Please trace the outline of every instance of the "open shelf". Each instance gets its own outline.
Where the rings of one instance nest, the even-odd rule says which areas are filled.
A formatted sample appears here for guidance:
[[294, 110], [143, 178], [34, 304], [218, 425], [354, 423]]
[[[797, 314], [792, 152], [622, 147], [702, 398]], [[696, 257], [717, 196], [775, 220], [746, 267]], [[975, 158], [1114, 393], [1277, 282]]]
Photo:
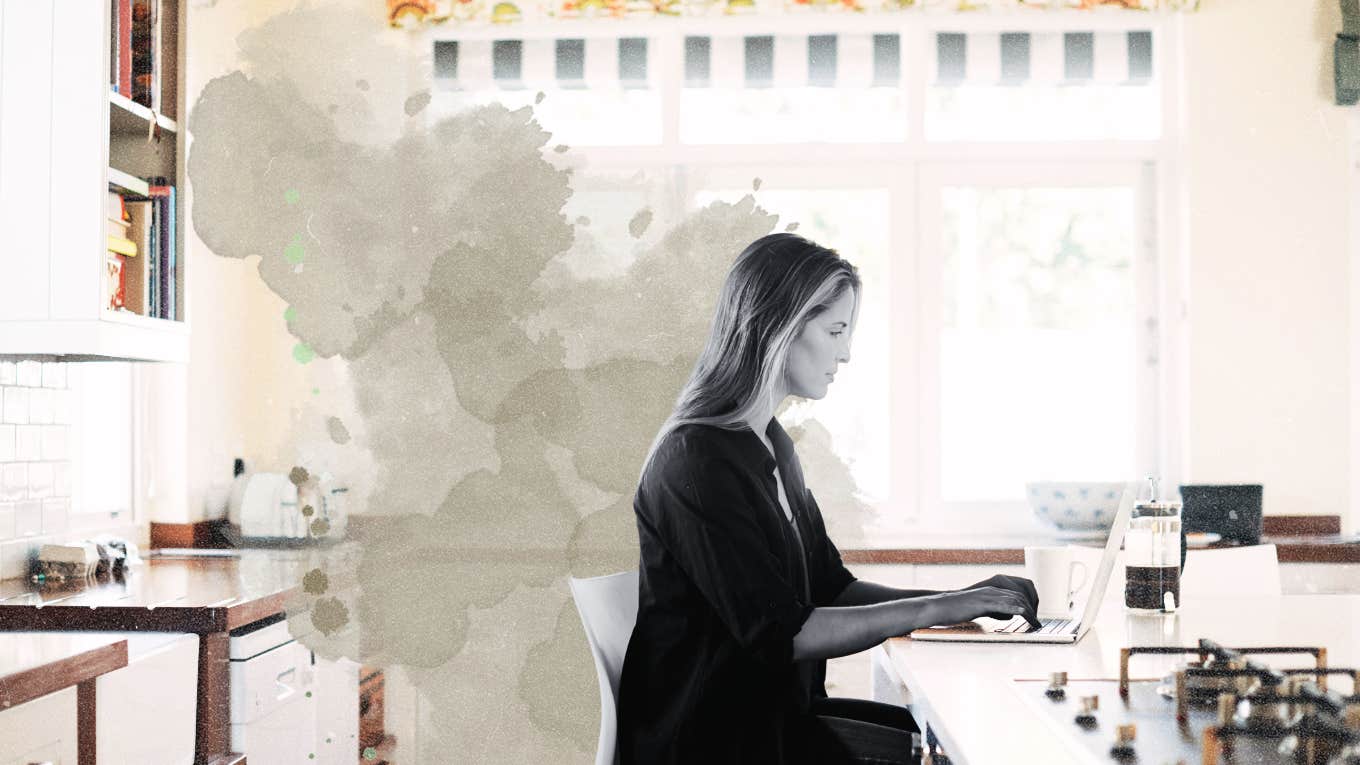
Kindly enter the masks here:
[[[116, 92], [109, 91], [110, 110], [109, 114], [110, 132], [115, 134], [146, 135], [150, 130], [152, 113], [150, 109]], [[156, 114], [156, 122], [162, 130], [172, 133], [177, 132], [177, 122], [163, 115]]]

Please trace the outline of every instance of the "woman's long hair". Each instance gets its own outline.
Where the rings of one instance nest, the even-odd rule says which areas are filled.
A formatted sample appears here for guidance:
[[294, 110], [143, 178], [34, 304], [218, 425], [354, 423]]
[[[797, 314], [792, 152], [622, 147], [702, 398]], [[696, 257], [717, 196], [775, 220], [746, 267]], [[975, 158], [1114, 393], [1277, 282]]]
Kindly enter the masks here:
[[687, 424], [705, 424], [734, 430], [747, 426], [746, 421], [759, 409], [771, 407], [777, 386], [784, 379], [788, 350], [809, 320], [827, 310], [849, 288], [856, 296], [851, 325], [857, 316], [861, 283], [856, 268], [833, 251], [792, 233], [776, 233], [762, 237], [746, 247], [733, 264], [722, 287], [708, 340], [677, 400], [676, 405], [654, 439], [643, 464], [643, 475], [662, 441], [673, 430]]

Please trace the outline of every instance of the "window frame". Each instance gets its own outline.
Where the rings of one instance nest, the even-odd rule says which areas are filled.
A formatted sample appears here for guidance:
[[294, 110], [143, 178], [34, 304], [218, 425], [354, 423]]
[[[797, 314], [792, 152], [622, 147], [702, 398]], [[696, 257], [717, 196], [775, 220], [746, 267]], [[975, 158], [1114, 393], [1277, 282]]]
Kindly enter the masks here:
[[[1180, 14], [1053, 12], [932, 13], [911, 10], [900, 14], [822, 14], [704, 18], [533, 22], [509, 28], [471, 28], [428, 32], [422, 42], [431, 51], [433, 39], [575, 38], [592, 36], [649, 38], [649, 71], [661, 96], [661, 143], [628, 147], [578, 146], [552, 160], [561, 166], [615, 173], [641, 168], [668, 173], [676, 184], [676, 197], [689, 211], [696, 191], [716, 173], [760, 177], [771, 189], [821, 178], [831, 189], [857, 178], [856, 188], [880, 188], [864, 180], [889, 176], [894, 218], [890, 234], [892, 251], [917, 267], [893, 269], [893, 291], [919, 303], [924, 283], [921, 269], [925, 195], [922, 184], [939, 185], [955, 170], [965, 174], [981, 165], [1039, 168], [1071, 178], [1101, 167], [1137, 172], [1141, 241], [1137, 256], [1146, 260], [1137, 284], [1140, 368], [1137, 465], [1172, 486], [1182, 479], [1188, 447], [1188, 262], [1186, 258], [1183, 99], [1183, 21]], [[1160, 137], [1148, 140], [1091, 140], [1056, 142], [930, 141], [924, 137], [926, 94], [931, 82], [934, 35], [939, 32], [1099, 32], [1151, 30], [1154, 80], [1160, 89]], [[684, 44], [685, 36], [836, 34], [899, 34], [901, 61], [898, 87], [906, 109], [906, 135], [890, 143], [811, 143], [712, 145], [683, 144], [679, 139], [681, 91], [685, 83]], [[933, 493], [924, 489], [922, 457], [928, 454], [929, 427], [922, 424], [919, 409], [925, 406], [922, 315], [898, 310], [891, 343], [894, 354], [911, 352], [918, 373], [903, 371], [893, 390], [909, 390], [918, 404], [894, 408], [894, 432], [905, 435], [894, 442], [893, 504], [881, 514], [907, 524], [948, 529], [987, 523], [993, 530], [1033, 530], [1027, 514], [1019, 520], [1014, 507], [978, 506], [961, 515], [939, 505], [937, 470]], [[910, 482], [916, 490], [898, 490]]]

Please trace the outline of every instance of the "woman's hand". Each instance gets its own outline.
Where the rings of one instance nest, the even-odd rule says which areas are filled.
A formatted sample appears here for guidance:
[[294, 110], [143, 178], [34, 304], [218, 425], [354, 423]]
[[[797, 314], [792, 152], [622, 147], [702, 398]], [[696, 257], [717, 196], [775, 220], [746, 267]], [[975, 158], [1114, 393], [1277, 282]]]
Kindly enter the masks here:
[[987, 579], [969, 586], [965, 591], [985, 587], [996, 587], [1013, 591], [1024, 597], [1037, 613], [1039, 602], [1037, 591], [1032, 581], [1026, 578], [1006, 575], [995, 575]]
[[921, 600], [931, 601], [927, 619], [931, 625], [950, 625], [968, 621], [982, 616], [1007, 621], [1015, 615], [1023, 615], [1034, 630], [1040, 627], [1036, 612], [1037, 603], [1032, 603], [1027, 597], [1012, 589], [993, 586], [977, 586], [969, 589], [929, 596]]

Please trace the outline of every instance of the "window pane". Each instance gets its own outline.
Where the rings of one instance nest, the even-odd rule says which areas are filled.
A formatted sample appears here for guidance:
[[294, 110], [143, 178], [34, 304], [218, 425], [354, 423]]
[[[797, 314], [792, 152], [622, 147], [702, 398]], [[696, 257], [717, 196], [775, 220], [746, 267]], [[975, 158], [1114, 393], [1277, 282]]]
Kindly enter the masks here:
[[[825, 398], [818, 400], [789, 399], [793, 403], [780, 418], [797, 442], [807, 485], [814, 493], [833, 537], [842, 546], [864, 540], [888, 503], [890, 466], [890, 310], [888, 274], [890, 199], [887, 189], [818, 189], [814, 190], [766, 189], [755, 194], [758, 205], [781, 216], [776, 231], [797, 222], [796, 233], [837, 251], [858, 268], [864, 289], [852, 342], [850, 363], [842, 365]], [[718, 199], [733, 203], [750, 192], [727, 190], [699, 192], [696, 199], [700, 207]]]
[[1136, 192], [1132, 187], [1035, 188], [949, 187], [942, 190], [942, 335], [940, 339], [941, 497], [944, 502], [1023, 501], [1024, 483], [1036, 480], [1121, 480], [1135, 470], [1135, 292]]
[[895, 87], [856, 87], [839, 85], [835, 87], [751, 88], [686, 88], [682, 90], [680, 109], [680, 138], [685, 144], [743, 144], [816, 142], [839, 143], [871, 143], [900, 141], [906, 137], [906, 109], [900, 90]]

